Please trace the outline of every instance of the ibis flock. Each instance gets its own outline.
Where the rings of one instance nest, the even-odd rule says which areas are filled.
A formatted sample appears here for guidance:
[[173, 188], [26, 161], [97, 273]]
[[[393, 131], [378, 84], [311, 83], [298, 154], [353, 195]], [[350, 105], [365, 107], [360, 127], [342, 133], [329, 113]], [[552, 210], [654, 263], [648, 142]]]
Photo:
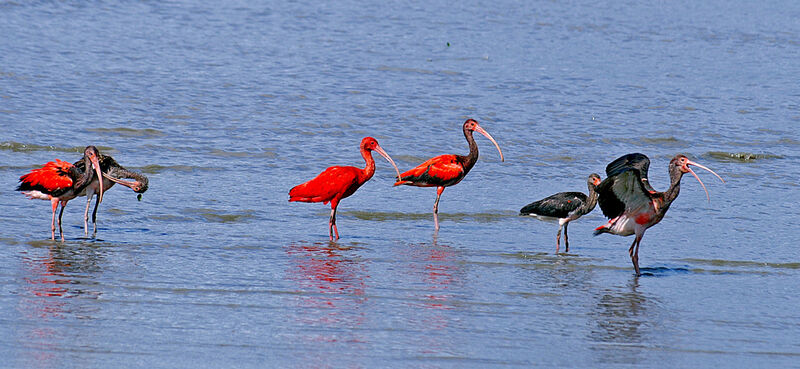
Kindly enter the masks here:
[[[598, 204], [608, 221], [594, 230], [595, 235], [607, 233], [623, 236], [635, 236], [629, 248], [629, 255], [637, 276], [641, 274], [638, 261], [639, 246], [645, 231], [661, 221], [680, 190], [680, 180], [688, 172], [699, 181], [710, 201], [706, 187], [691, 167], [697, 167], [710, 172], [723, 182], [722, 178], [710, 169], [691, 160], [683, 155], [676, 155], [669, 163], [670, 186], [663, 192], [656, 191], [648, 181], [649, 158], [642, 153], [631, 153], [615, 159], [606, 166], [604, 180], [596, 173], [589, 174], [587, 181], [588, 195], [581, 192], [560, 192], [529, 204], [521, 208], [520, 214], [557, 222], [556, 254], [560, 253], [561, 235], [563, 229], [565, 251], [569, 253], [568, 224], [591, 212]], [[331, 166], [312, 179], [289, 190], [289, 202], [322, 202], [331, 206], [328, 228], [330, 242], [340, 239], [335, 217], [341, 200], [352, 195], [375, 174], [376, 165], [371, 152], [377, 152], [391, 164], [397, 174], [396, 186], [436, 187], [436, 197], [433, 207], [434, 230], [439, 231], [438, 206], [444, 188], [460, 183], [475, 165], [479, 155], [478, 146], [473, 136], [474, 131], [480, 133], [494, 144], [502, 162], [505, 158], [497, 141], [473, 119], [466, 119], [462, 128], [470, 152], [466, 155], [447, 154], [434, 157], [401, 174], [394, 161], [373, 137], [366, 137], [361, 141], [360, 152], [366, 164], [364, 168], [349, 166]], [[88, 212], [93, 196], [97, 195], [92, 218], [94, 237], [97, 231], [96, 221], [98, 208], [105, 192], [116, 183], [129, 188], [140, 195], [148, 189], [148, 178], [140, 173], [125, 169], [111, 157], [100, 153], [96, 147], [90, 145], [84, 149], [83, 157], [74, 163], [65, 162], [57, 159], [20, 177], [17, 190], [32, 199], [50, 200], [52, 209], [51, 239], [55, 240], [56, 211], [61, 204], [58, 218], [59, 234], [63, 242], [62, 215], [67, 202], [77, 197], [86, 196], [87, 202], [84, 214], [84, 235], [88, 236]]]

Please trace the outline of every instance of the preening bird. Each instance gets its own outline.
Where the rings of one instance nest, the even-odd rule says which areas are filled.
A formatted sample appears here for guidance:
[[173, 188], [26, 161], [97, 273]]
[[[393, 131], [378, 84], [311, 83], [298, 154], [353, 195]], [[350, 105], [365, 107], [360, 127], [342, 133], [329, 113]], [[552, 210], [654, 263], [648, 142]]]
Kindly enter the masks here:
[[[88, 236], [88, 213], [91, 202], [95, 194], [107, 191], [116, 183], [127, 187], [139, 194], [146, 192], [149, 186], [149, 181], [147, 177], [140, 173], [128, 170], [117, 163], [115, 159], [108, 155], [100, 154], [99, 159], [99, 164], [102, 174], [102, 187], [98, 178], [94, 177], [91, 182], [78, 196], [87, 196], [87, 202], [84, 215], [84, 227], [85, 235]], [[96, 235], [97, 229], [97, 212], [100, 201], [96, 201], [92, 215], [93, 231], [93, 235]], [[83, 161], [78, 161], [72, 164], [82, 171], [86, 170]], [[133, 179], [133, 181], [128, 181], [124, 179]]]
[[[19, 178], [20, 183], [16, 190], [21, 191], [29, 198], [47, 200], [51, 201], [52, 210], [51, 233], [51, 239], [55, 240], [55, 212], [60, 203], [61, 208], [58, 218], [58, 223], [61, 240], [64, 241], [62, 222], [63, 212], [67, 202], [75, 198], [90, 185], [93, 179], [102, 177], [98, 160], [100, 155], [98, 149], [94, 146], [86, 146], [82, 160], [85, 170], [81, 170], [72, 164], [56, 159], [55, 161], [46, 163], [42, 168], [35, 169]], [[98, 203], [102, 201], [102, 195], [104, 188], [102, 181], [99, 185], [99, 191]]]

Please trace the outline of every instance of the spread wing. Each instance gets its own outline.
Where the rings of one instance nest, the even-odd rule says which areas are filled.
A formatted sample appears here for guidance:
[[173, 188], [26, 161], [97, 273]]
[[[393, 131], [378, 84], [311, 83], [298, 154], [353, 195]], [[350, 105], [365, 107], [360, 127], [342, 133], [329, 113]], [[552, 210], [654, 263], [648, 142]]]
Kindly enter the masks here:
[[290, 201], [313, 202], [322, 202], [326, 203], [337, 197], [340, 199], [348, 196], [354, 192], [361, 185], [358, 174], [359, 169], [349, 166], [334, 166], [328, 168], [313, 179], [304, 183], [294, 187], [289, 191]]
[[567, 218], [569, 214], [579, 208], [586, 202], [587, 198], [585, 194], [578, 192], [562, 192], [550, 196], [527, 205], [520, 210], [520, 214], [527, 215], [533, 214], [543, 216], [559, 218]]
[[615, 176], [629, 170], [635, 170], [639, 172], [638, 174], [647, 192], [656, 192], [649, 183], [648, 174], [650, 162], [649, 158], [645, 155], [640, 153], [631, 153], [621, 156], [607, 165], [606, 170], [607, 177]]
[[604, 215], [610, 219], [616, 218], [626, 212], [644, 207], [651, 206], [651, 195], [650, 191], [646, 189], [641, 177], [639, 170], [630, 167], [620, 171], [616, 174], [607, 178], [596, 188], [599, 195], [598, 202]]

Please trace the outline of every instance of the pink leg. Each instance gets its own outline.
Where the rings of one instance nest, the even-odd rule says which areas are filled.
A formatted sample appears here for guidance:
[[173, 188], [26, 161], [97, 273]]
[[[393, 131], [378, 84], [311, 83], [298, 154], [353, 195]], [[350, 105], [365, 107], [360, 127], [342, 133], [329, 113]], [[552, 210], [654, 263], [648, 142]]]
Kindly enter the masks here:
[[55, 216], [59, 201], [57, 198], [51, 198], [52, 211], [51, 230], [51, 240], [55, 240], [55, 233], [54, 235], [55, 230], [56, 216]]
[[569, 246], [567, 230], [568, 232], [568, 223], [567, 221], [564, 225], [564, 229], [565, 247], [565, 252], [569, 253]]
[[438, 212], [438, 205], [440, 198], [441, 195], [444, 190], [445, 187], [441, 186], [440, 185], [437, 189], [437, 195], [433, 210], [435, 226], [435, 230], [439, 231]]
[[336, 239], [337, 241], [339, 238], [338, 229], [336, 225], [336, 213], [338, 205], [338, 200], [332, 200], [331, 203], [332, 210], [331, 211], [331, 215], [329, 221], [329, 235], [330, 241], [334, 241], [334, 233], [335, 231]]
[[629, 254], [635, 269], [636, 276], [641, 276], [640, 269], [638, 263], [638, 255], [639, 245], [643, 236], [643, 232], [637, 232], [634, 240], [632, 244], [629, 249]]

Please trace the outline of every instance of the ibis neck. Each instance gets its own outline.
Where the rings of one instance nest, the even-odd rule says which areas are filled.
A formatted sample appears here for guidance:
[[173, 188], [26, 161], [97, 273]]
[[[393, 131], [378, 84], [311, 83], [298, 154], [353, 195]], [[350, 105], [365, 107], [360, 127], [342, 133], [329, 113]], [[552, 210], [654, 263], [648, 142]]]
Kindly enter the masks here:
[[362, 173], [362, 183], [367, 181], [374, 175], [375, 169], [375, 161], [372, 155], [372, 151], [365, 148], [361, 148], [361, 153], [366, 163], [366, 165]]
[[671, 184], [669, 188], [664, 192], [664, 207], [668, 207], [671, 202], [675, 200], [678, 196], [680, 191], [680, 184], [683, 174], [684, 173], [677, 169], [670, 172]]
[[469, 154], [465, 158], [464, 166], [467, 172], [474, 166], [478, 159], [479, 154], [478, 147], [474, 139], [473, 135], [473, 131], [465, 128], [464, 131], [464, 135], [468, 143], [469, 147]]
[[92, 181], [94, 172], [93, 173], [93, 168], [92, 163], [88, 157], [85, 157], [84, 160], [85, 169], [81, 175], [74, 184], [74, 188], [78, 189], [82, 189], [88, 185]]
[[584, 209], [587, 213], [594, 209], [597, 203], [599, 195], [596, 190], [596, 186], [592, 185], [590, 186], [589, 187], [589, 191], [587, 200], [585, 204], [583, 205]]

